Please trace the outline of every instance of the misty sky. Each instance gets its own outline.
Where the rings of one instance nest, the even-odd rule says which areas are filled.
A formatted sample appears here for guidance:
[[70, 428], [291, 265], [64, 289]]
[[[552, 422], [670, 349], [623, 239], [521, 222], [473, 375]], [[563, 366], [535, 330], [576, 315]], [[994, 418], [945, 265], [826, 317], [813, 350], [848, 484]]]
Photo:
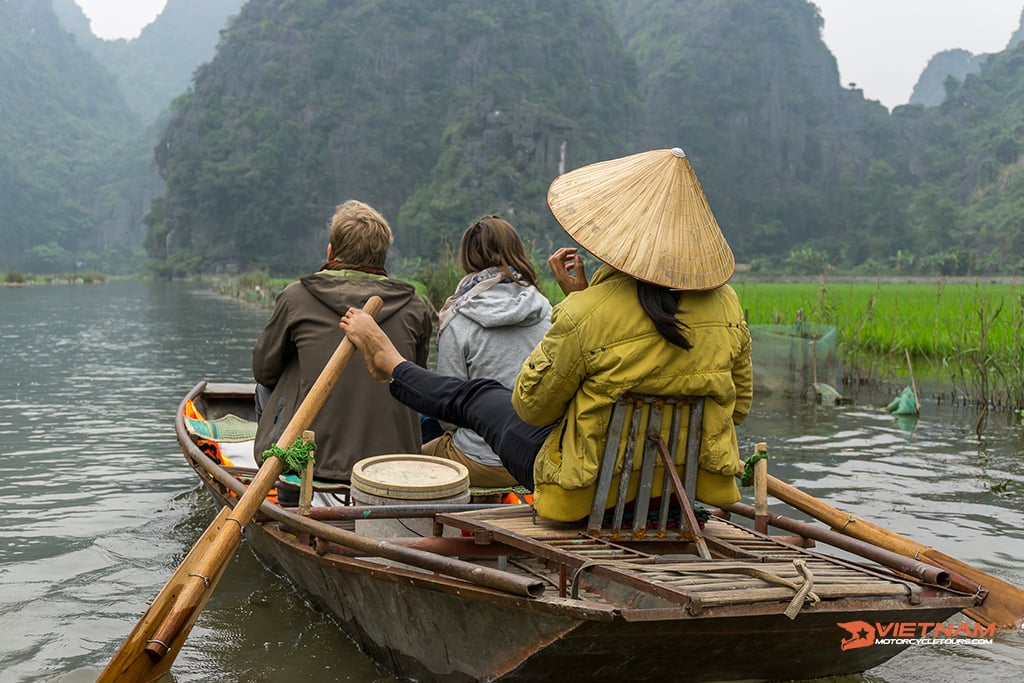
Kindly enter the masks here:
[[820, 9], [824, 20], [823, 39], [837, 59], [841, 81], [845, 86], [854, 81], [867, 98], [878, 100], [888, 108], [907, 103], [918, 78], [932, 56], [946, 49], [962, 48], [976, 54], [1002, 51], [1019, 25], [1024, 0], [812, 0]]

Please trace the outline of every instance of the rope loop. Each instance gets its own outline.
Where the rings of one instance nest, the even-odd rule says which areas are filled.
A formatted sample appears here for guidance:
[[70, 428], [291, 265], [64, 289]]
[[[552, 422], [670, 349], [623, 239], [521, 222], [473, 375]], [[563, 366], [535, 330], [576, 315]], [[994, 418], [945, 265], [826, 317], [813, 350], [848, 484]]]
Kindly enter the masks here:
[[768, 456], [767, 452], [755, 452], [744, 461], [744, 471], [741, 480], [741, 486], [748, 487], [753, 484], [754, 472], [754, 464], [760, 460], [767, 460]]
[[201, 579], [206, 587], [209, 588], [211, 584], [210, 578], [201, 574], [197, 573], [189, 573], [189, 577], [196, 577]]
[[307, 441], [299, 436], [288, 449], [275, 445], [263, 452], [263, 458], [277, 457], [285, 464], [285, 471], [292, 471], [301, 475], [309, 462], [315, 462], [314, 453], [316, 449], [315, 443]]

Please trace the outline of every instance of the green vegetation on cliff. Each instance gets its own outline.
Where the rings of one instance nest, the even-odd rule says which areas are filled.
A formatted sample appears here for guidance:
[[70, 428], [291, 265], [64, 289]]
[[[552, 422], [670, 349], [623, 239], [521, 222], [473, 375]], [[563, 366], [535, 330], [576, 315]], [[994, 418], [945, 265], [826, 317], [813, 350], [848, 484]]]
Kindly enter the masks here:
[[194, 70], [199, 64], [209, 61], [214, 55], [220, 32], [230, 17], [237, 13], [246, 0], [168, 0], [158, 19], [143, 29], [142, 34], [132, 40], [103, 40], [93, 35], [86, 17], [74, 0], [52, 0], [54, 9], [63, 26], [74, 35], [79, 45], [89, 51], [116, 78], [126, 103], [148, 125], [167, 109], [173, 99], [188, 88]]
[[[73, 37], [59, 28], [48, 0], [10, 0], [0, 4], [0, 197], [6, 212], [0, 224], [0, 266], [37, 271], [98, 266], [135, 259], [145, 230], [147, 250], [163, 274], [260, 268], [290, 276], [316, 266], [333, 206], [352, 196], [381, 208], [396, 229], [396, 258], [431, 261], [455, 243], [465, 225], [485, 211], [506, 214], [541, 255], [565, 240], [546, 210], [546, 187], [556, 175], [589, 162], [658, 147], [680, 146], [687, 152], [739, 260], [769, 271], [940, 274], [1016, 273], [1024, 270], [1024, 180], [1024, 64], [1019, 35], [970, 74], [944, 79], [941, 105], [886, 108], [839, 82], [836, 63], [821, 39], [822, 17], [809, 0], [449, 0], [427, 3], [411, 0], [169, 0], [166, 10], [136, 41], [97, 41], [83, 29], [84, 18], [72, 0], [53, 0]], [[187, 69], [235, 6], [237, 14], [220, 34], [215, 53], [162, 119], [145, 128], [124, 102], [158, 104], [185, 86]], [[139, 83], [163, 90], [147, 95]]]
[[283, 272], [308, 266], [324, 240], [323, 224], [334, 204], [355, 196], [377, 205], [395, 224], [398, 256], [433, 259], [477, 215], [495, 210], [509, 216], [541, 253], [562, 241], [544, 205], [546, 186], [557, 174], [591, 161], [656, 147], [683, 146], [694, 163], [710, 202], [739, 259], [760, 268], [808, 273], [832, 269], [956, 274], [1020, 270], [1024, 247], [1016, 222], [1015, 167], [1019, 156], [1021, 104], [1011, 96], [1024, 73], [1010, 52], [994, 56], [979, 73], [949, 84], [954, 97], [939, 108], [901, 107], [893, 113], [840, 84], [835, 61], [821, 40], [822, 17], [807, 0], [591, 0], [587, 2], [517, 2], [453, 0], [429, 5], [411, 0], [283, 3], [252, 0], [225, 34], [216, 59], [198, 72], [192, 91], [180, 99], [157, 156], [169, 190], [150, 218], [152, 254], [206, 268], [263, 268]]
[[517, 2], [462, 0], [433, 5], [415, 0], [285, 3], [251, 0], [225, 35], [215, 60], [199, 70], [192, 91], [180, 98], [156, 156], [168, 188], [164, 201], [151, 216], [150, 248], [160, 257], [186, 251], [204, 259], [208, 268], [226, 264], [283, 271], [307, 266], [324, 245], [324, 224], [335, 204], [354, 196], [380, 208], [395, 226], [397, 254], [434, 258], [441, 240], [455, 238], [478, 213], [498, 211], [510, 217], [528, 237], [543, 242], [554, 227], [543, 205], [547, 182], [561, 170], [627, 151], [630, 125], [638, 110], [633, 63], [624, 53], [602, 2]]
[[124, 104], [113, 78], [86, 52], [77, 47], [59, 25], [48, 4], [26, 0], [0, 2], [0, 208], [0, 265], [38, 272], [53, 272], [74, 268], [78, 261], [92, 261], [86, 265], [96, 269], [98, 252], [117, 252], [119, 245], [104, 238], [104, 217], [95, 205], [109, 194], [116, 195], [110, 211], [124, 204], [116, 200], [122, 174], [129, 174], [134, 160], [124, 137], [141, 131], [141, 125]]

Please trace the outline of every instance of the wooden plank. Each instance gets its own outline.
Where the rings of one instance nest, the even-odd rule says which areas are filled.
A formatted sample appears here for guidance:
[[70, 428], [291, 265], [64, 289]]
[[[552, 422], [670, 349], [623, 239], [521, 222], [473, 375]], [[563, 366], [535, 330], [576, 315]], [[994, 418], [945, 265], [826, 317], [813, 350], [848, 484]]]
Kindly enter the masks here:
[[[584, 568], [593, 575], [692, 609], [695, 613], [706, 607], [763, 604], [766, 608], [775, 603], [784, 604], [795, 596], [794, 588], [772, 585], [770, 580], [739, 573], [754, 566], [800, 587], [805, 580], [792, 563], [792, 559], [803, 559], [814, 576], [814, 591], [823, 600], [838, 600], [854, 598], [895, 600], [904, 605], [919, 599], [909, 584], [895, 577], [888, 578], [862, 568], [777, 541], [728, 521], [712, 517], [703, 531], [716, 543], [742, 557], [732, 560], [701, 560], [689, 555], [675, 556], [671, 562], [659, 562], [659, 556], [634, 550], [625, 543], [619, 544], [603, 539], [580, 535], [580, 526], [534, 519], [530, 513], [493, 515], [487, 510], [438, 516], [441, 521], [485, 536], [538, 557], [574, 569]], [[657, 546], [657, 542], [650, 542], [644, 547]]]

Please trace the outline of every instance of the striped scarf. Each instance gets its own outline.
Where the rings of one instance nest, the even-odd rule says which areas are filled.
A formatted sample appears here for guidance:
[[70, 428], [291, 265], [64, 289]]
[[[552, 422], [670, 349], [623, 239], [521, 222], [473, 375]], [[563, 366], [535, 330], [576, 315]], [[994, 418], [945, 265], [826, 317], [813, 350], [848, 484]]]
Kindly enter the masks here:
[[526, 283], [515, 269], [509, 266], [509, 270], [515, 278], [511, 278], [499, 269], [493, 267], [479, 272], [466, 275], [460, 282], [455, 291], [445, 302], [438, 314], [439, 318], [439, 335], [448, 325], [463, 305], [472, 298], [498, 284], [508, 282], [516, 282], [525, 286]]

